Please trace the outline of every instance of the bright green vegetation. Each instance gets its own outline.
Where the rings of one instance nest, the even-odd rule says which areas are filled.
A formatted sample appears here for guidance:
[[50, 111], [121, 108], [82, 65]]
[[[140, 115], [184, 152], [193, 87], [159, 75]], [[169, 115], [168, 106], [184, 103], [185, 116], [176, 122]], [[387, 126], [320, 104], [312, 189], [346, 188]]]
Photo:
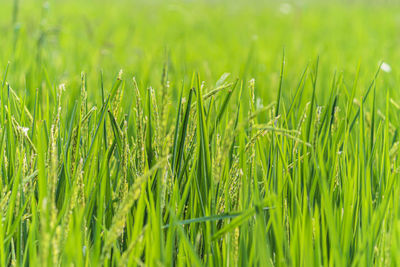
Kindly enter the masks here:
[[19, 0], [0, 4], [0, 266], [132, 266], [136, 265], [161, 266], [396, 266], [400, 264], [400, 139], [399, 48], [400, 6], [386, 1], [369, 3], [343, 1], [329, 4], [307, 3], [286, 6], [276, 2], [259, 4], [255, 1], [174, 1], [167, 3], [152, 1], [52, 1], [38, 5], [38, 1]]

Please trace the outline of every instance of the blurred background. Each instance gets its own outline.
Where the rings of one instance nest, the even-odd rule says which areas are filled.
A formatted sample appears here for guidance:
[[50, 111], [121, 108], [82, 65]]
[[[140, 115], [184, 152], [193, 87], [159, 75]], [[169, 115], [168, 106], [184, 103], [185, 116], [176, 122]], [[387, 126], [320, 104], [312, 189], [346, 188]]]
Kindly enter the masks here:
[[[381, 74], [378, 87], [390, 90], [393, 97], [400, 96], [395, 86], [398, 82], [400, 51], [400, 1], [264, 1], [244, 0], [174, 1], [138, 0], [92, 1], [78, 0], [54, 1], [2, 0], [0, 6], [0, 74], [4, 73], [5, 66], [10, 61], [9, 81], [16, 90], [25, 90], [29, 93], [44, 82], [46, 76], [51, 78], [51, 83], [67, 82], [69, 88], [79, 87], [81, 71], [88, 73], [89, 92], [98, 88], [99, 72], [103, 70], [105, 80], [111, 81], [122, 68], [127, 78], [135, 76], [142, 86], [159, 87], [163, 65], [168, 64], [170, 85], [178, 87], [183, 79], [190, 80], [194, 72], [199, 72], [202, 78], [212, 85], [226, 71], [246, 81], [255, 78], [258, 91], [264, 102], [273, 101], [278, 82], [280, 67], [284, 49], [286, 59], [284, 85], [287, 94], [291, 93], [307, 63], [314, 63], [319, 56], [318, 98], [324, 98], [334, 73], [343, 73], [344, 83], [351, 85], [360, 62], [360, 94], [373, 77], [382, 60], [391, 68]], [[44, 79], [37, 79], [37, 73], [41, 73]]]

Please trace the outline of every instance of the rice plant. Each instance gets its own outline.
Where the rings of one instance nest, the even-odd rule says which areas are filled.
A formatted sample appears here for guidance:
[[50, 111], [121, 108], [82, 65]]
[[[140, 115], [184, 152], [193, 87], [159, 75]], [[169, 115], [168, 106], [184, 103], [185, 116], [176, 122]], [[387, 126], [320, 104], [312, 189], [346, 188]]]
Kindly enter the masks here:
[[[22, 1], [15, 1], [7, 10], [12, 10], [11, 23], [0, 20], [0, 33], [11, 39], [1, 44], [0, 60], [8, 58], [0, 68], [0, 266], [377, 266], [396, 266], [400, 264], [400, 216], [399, 212], [400, 174], [399, 116], [400, 102], [397, 91], [396, 64], [376, 60], [375, 50], [379, 45], [368, 42], [371, 54], [360, 48], [367, 63], [352, 64], [348, 62], [339, 71], [330, 69], [336, 57], [334, 52], [303, 55], [295, 62], [296, 48], [288, 44], [272, 55], [259, 48], [254, 40], [244, 45], [233, 43], [231, 48], [246, 60], [224, 57], [208, 61], [217, 65], [209, 67], [198, 62], [198, 57], [212, 58], [214, 48], [224, 55], [221, 41], [212, 42], [215, 33], [227, 34], [215, 25], [204, 26], [211, 31], [205, 34], [195, 21], [208, 22], [198, 14], [189, 19], [184, 12], [176, 18], [169, 13], [188, 7], [210, 12], [210, 20], [219, 21], [212, 8], [223, 11], [222, 18], [235, 23], [228, 15], [236, 5], [223, 9], [224, 3], [180, 3], [168, 5], [157, 1], [98, 5], [89, 13], [90, 3], [71, 1], [66, 3], [50, 2], [28, 12]], [[129, 23], [124, 10], [117, 16], [114, 9], [136, 6], [149, 15], [151, 10], [170, 25], [175, 25], [175, 19], [188, 20], [201, 42], [194, 45], [198, 53], [181, 55], [173, 45], [155, 52], [156, 59], [131, 57], [123, 47]], [[252, 12], [259, 15], [254, 20], [263, 22], [262, 13], [279, 12], [277, 26], [286, 29], [286, 23], [305, 12], [318, 21], [324, 21], [313, 8], [324, 11], [324, 5], [264, 4], [250, 3], [235, 4], [250, 14], [234, 13], [250, 20]], [[83, 10], [89, 20], [84, 31], [94, 39], [83, 39], [83, 51], [70, 52], [83, 32], [78, 22], [68, 21], [57, 29], [55, 20], [68, 16], [69, 12]], [[328, 6], [328, 16], [346, 18], [345, 8], [348, 4], [356, 14], [356, 23], [375, 14], [363, 4], [335, 3]], [[134, 44], [145, 51], [155, 46], [150, 40], [156, 35], [139, 13], [137, 36], [142, 36], [150, 47]], [[376, 9], [394, 20], [395, 4], [380, 3]], [[102, 13], [107, 19], [107, 25], [95, 30], [92, 23]], [[30, 41], [29, 21], [38, 13], [40, 23], [33, 25], [35, 41]], [[257, 62], [264, 57], [275, 63], [266, 71]], [[390, 23], [384, 24], [378, 33], [390, 32]], [[121, 67], [136, 62], [126, 71], [116, 67], [119, 59]], [[102, 44], [101, 34], [115, 38]], [[173, 28], [161, 26], [166, 33], [176, 34]], [[210, 45], [210, 49], [200, 50], [201, 43]], [[108, 34], [108, 25], [119, 26]], [[191, 51], [191, 43], [184, 41], [184, 47]], [[58, 33], [70, 29], [73, 36]], [[321, 45], [330, 38], [325, 36], [319, 41]], [[345, 38], [345, 32], [338, 30], [337, 35]], [[316, 30], [300, 40], [308, 40]], [[237, 23], [239, 33], [246, 30]], [[294, 31], [287, 33], [295, 40]], [[224, 67], [234, 62], [231, 69]]]

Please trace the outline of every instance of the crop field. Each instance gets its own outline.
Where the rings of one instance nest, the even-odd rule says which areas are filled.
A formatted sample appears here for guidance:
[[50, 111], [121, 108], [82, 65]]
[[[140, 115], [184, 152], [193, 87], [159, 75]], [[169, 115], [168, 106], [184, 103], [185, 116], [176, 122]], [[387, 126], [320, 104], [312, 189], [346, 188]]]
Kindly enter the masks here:
[[387, 0], [286, 1], [270, 0], [146, 0], [49, 0], [0, 0], [0, 266], [400, 266], [400, 2]]

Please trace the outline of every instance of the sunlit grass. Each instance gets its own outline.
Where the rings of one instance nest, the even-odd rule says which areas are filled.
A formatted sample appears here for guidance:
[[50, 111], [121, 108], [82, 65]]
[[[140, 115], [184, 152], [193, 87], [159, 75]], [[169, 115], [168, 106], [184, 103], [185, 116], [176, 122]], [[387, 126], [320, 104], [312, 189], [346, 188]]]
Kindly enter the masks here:
[[[0, 31], [7, 37], [0, 54], [0, 134], [0, 265], [33, 266], [204, 266], [395, 266], [400, 264], [399, 153], [400, 100], [397, 90], [398, 53], [393, 47], [396, 37], [377, 39], [395, 28], [395, 5], [381, 4], [373, 12], [364, 4], [342, 4], [321, 5], [286, 3], [273, 4], [237, 3], [225, 8], [224, 3], [176, 2], [172, 4], [116, 1], [115, 5], [92, 5], [85, 2], [47, 3], [35, 9], [32, 4], [21, 0], [1, 11], [12, 19], [7, 21], [0, 20]], [[374, 13], [388, 14], [378, 29], [369, 20]], [[348, 32], [343, 30], [350, 15], [355, 15]], [[127, 12], [135, 6], [144, 13]], [[84, 14], [85, 25], [74, 14]], [[106, 21], [96, 27], [100, 15]], [[317, 11], [327, 10], [326, 19]], [[363, 20], [372, 28], [361, 28]], [[329, 46], [333, 34], [335, 47]], [[334, 32], [323, 33], [327, 26]]]

